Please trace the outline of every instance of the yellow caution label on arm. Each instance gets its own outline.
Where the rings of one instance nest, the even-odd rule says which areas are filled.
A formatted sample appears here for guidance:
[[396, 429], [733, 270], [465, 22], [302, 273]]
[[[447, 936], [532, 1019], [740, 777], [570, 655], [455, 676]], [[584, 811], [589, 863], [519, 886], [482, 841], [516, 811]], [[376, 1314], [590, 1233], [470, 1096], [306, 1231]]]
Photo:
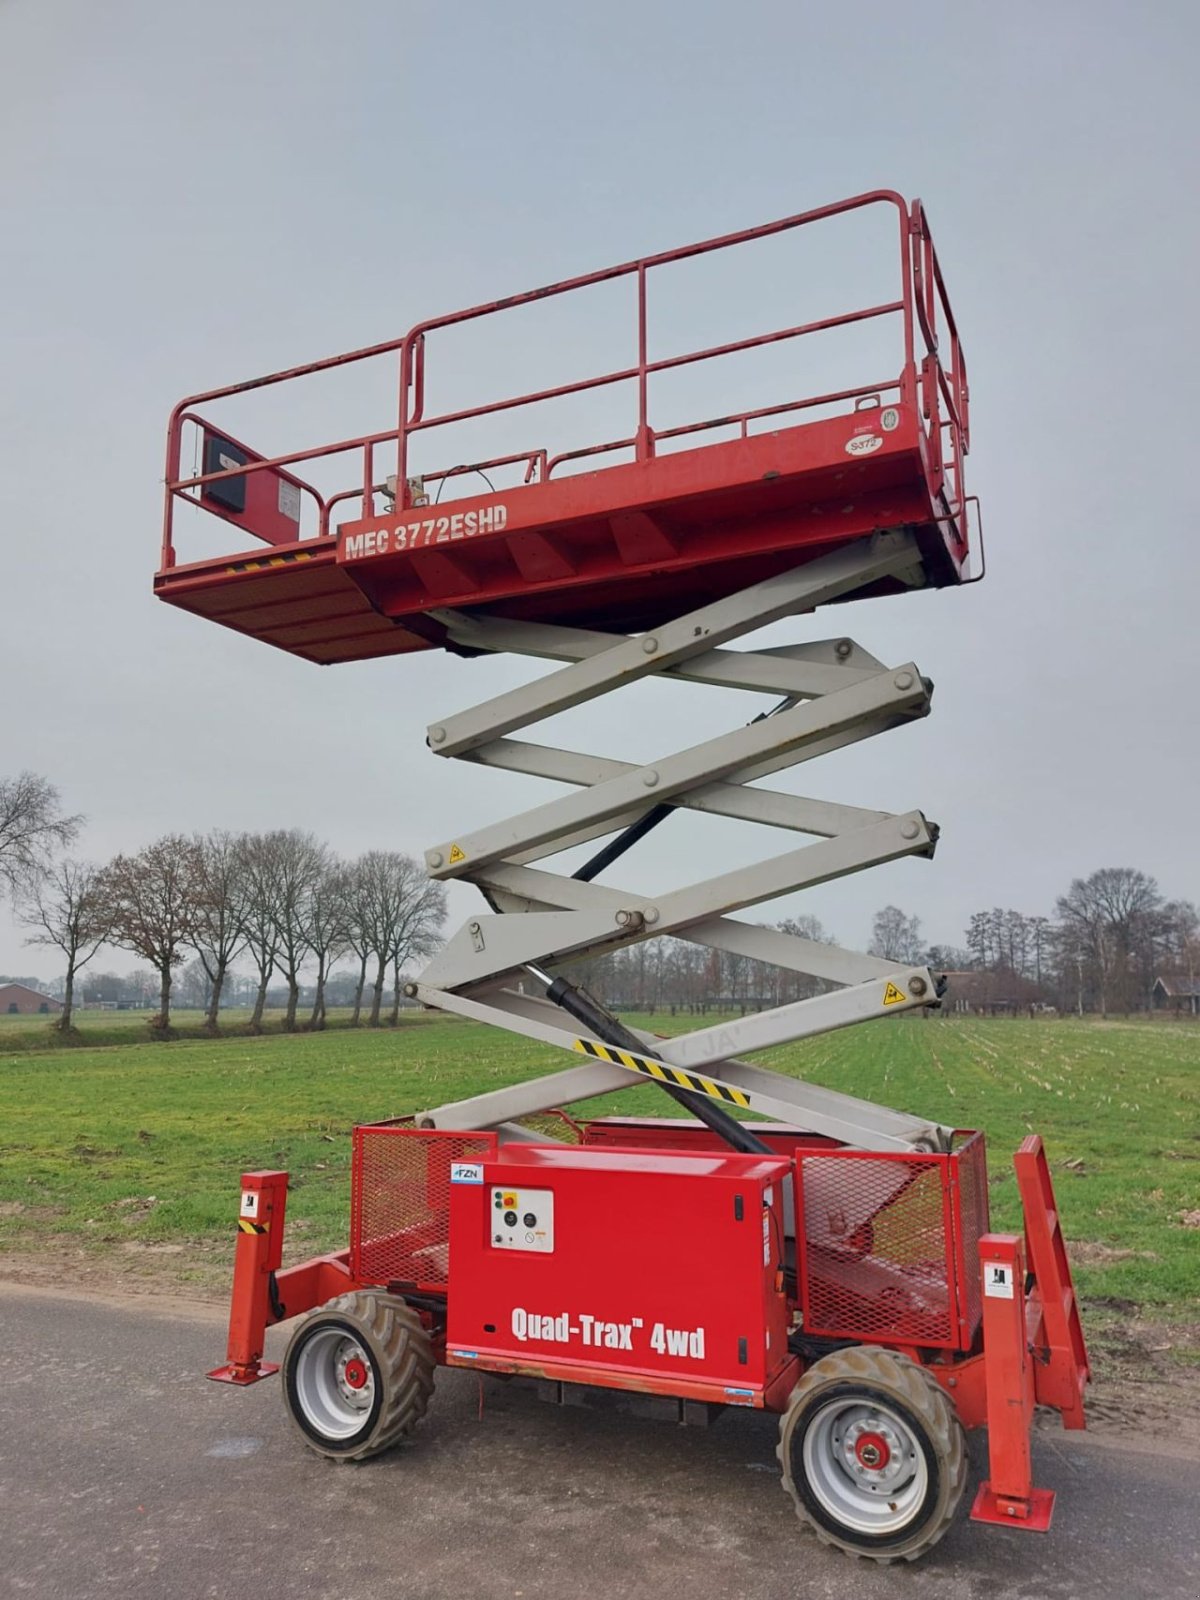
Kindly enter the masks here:
[[883, 1006], [889, 1006], [905, 1002], [907, 998], [906, 994], [893, 983], [889, 981], [886, 986], [883, 997]]
[[591, 1039], [575, 1039], [572, 1044], [575, 1050], [612, 1064], [622, 1066], [640, 1075], [660, 1082], [673, 1084], [690, 1092], [749, 1109], [751, 1100], [745, 1092], [732, 1086], [717, 1083], [708, 1078], [648, 1057], [644, 1057]]

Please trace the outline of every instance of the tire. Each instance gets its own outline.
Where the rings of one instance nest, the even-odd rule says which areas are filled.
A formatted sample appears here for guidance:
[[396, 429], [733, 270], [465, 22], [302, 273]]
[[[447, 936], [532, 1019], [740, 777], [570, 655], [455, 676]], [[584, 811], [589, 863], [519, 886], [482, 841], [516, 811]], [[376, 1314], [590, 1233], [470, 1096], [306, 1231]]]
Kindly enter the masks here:
[[311, 1449], [334, 1460], [359, 1462], [386, 1450], [411, 1433], [426, 1412], [434, 1385], [434, 1358], [430, 1340], [417, 1313], [401, 1298], [378, 1290], [343, 1294], [310, 1314], [295, 1330], [283, 1362], [284, 1397], [289, 1416]]
[[823, 1542], [849, 1554], [883, 1563], [914, 1560], [933, 1547], [949, 1529], [965, 1491], [967, 1471], [965, 1435], [951, 1402], [934, 1378], [910, 1358], [877, 1347], [859, 1346], [829, 1354], [810, 1367], [795, 1388], [781, 1420], [778, 1453], [784, 1485], [801, 1517]]

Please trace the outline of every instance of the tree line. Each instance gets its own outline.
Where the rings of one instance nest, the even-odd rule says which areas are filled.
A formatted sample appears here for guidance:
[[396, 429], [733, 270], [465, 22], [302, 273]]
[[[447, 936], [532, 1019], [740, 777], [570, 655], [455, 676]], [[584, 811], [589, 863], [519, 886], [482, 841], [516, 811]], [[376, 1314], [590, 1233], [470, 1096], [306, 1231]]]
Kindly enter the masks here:
[[[571, 975], [611, 1009], [652, 1013], [662, 1011], [704, 1014], [711, 1010], [759, 1010], [808, 998], [830, 987], [820, 979], [724, 950], [709, 949], [679, 939], [664, 937], [629, 946], [573, 967]], [[788, 934], [826, 945], [835, 942], [815, 917], [802, 916], [771, 925]]]
[[[413, 859], [396, 851], [372, 851], [345, 861], [314, 835], [294, 828], [238, 834], [220, 830], [189, 836], [173, 834], [100, 865], [63, 854], [77, 836], [82, 819], [63, 816], [54, 787], [26, 773], [14, 780], [0, 780], [0, 881], [10, 890], [19, 918], [31, 931], [28, 943], [56, 949], [66, 963], [60, 1029], [70, 1029], [79, 975], [105, 945], [126, 950], [146, 961], [157, 977], [158, 997], [152, 1028], [168, 1030], [177, 970], [193, 956], [206, 978], [206, 1027], [215, 1032], [236, 962], [245, 958], [256, 976], [250, 1028], [261, 1028], [270, 981], [278, 975], [286, 986], [284, 1029], [323, 1028], [327, 1015], [326, 986], [333, 965], [348, 958], [355, 964], [353, 1021], [380, 1025], [388, 989], [393, 1020], [400, 1007], [401, 972], [408, 961], [430, 954], [441, 941], [446, 894]], [[311, 1010], [300, 1019], [301, 973], [316, 971]]]
[[[1185, 978], [1194, 988], [1200, 975], [1200, 914], [1190, 901], [1166, 899], [1154, 878], [1134, 868], [1106, 868], [1074, 881], [1056, 900], [1052, 917], [996, 907], [972, 914], [960, 945], [925, 943], [920, 917], [890, 904], [874, 914], [869, 952], [885, 960], [961, 976], [948, 992], [986, 1009], [1015, 1010], [1038, 1004], [1080, 1013], [1149, 1010], [1154, 979], [1168, 974]], [[582, 967], [588, 987], [610, 1007], [652, 1012], [658, 1010], [760, 1009], [808, 997], [829, 987], [818, 980], [723, 951], [711, 951], [673, 939], [662, 939], [616, 952]], [[803, 917], [778, 924], [785, 931], [820, 942], [834, 942], [814, 917]]]
[[1136, 869], [1108, 867], [1072, 881], [1065, 893], [1056, 898], [1053, 916], [1027, 915], [1012, 909], [981, 911], [971, 917], [965, 936], [970, 969], [1033, 986], [1065, 1010], [1127, 1013], [1149, 1008], [1155, 979], [1167, 975], [1184, 978], [1194, 987], [1200, 974], [1200, 913], [1191, 901], [1166, 898], [1154, 878]]
[[924, 964], [937, 971], [967, 973], [990, 979], [977, 996], [985, 1004], [1012, 1008], [1040, 1002], [1080, 1013], [1149, 1009], [1155, 979], [1167, 975], [1182, 977], [1194, 986], [1200, 973], [1200, 913], [1191, 901], [1166, 899], [1154, 878], [1136, 869], [1108, 867], [1072, 881], [1066, 892], [1056, 898], [1053, 917], [998, 906], [971, 914], [962, 946], [921, 945], [920, 920], [891, 905], [875, 915], [871, 952], [893, 959]]
[[[0, 781], [0, 887], [7, 886], [34, 943], [57, 949], [67, 963], [61, 1028], [70, 1028], [77, 976], [104, 945], [127, 949], [148, 963], [158, 983], [156, 1026], [168, 1028], [176, 974], [190, 957], [212, 1031], [231, 989], [235, 962], [246, 960], [252, 972], [251, 1027], [260, 1028], [272, 977], [286, 985], [284, 1028], [325, 1026], [329, 976], [335, 964], [350, 959], [353, 1022], [381, 1023], [387, 997], [393, 1021], [400, 1007], [402, 968], [439, 945], [445, 913], [445, 894], [408, 855], [378, 850], [344, 862], [312, 834], [289, 828], [254, 834], [171, 835], [101, 866], [65, 856], [82, 819], [63, 815], [54, 786], [29, 773]], [[888, 961], [974, 976], [982, 1003], [1011, 1009], [1040, 1002], [1076, 1012], [1147, 1009], [1156, 977], [1172, 973], [1195, 985], [1200, 972], [1200, 914], [1190, 901], [1166, 898], [1154, 878], [1136, 869], [1107, 867], [1071, 882], [1048, 916], [995, 906], [971, 915], [960, 946], [924, 943], [920, 918], [890, 904], [874, 916], [870, 952]], [[806, 998], [827, 988], [820, 980], [735, 954], [661, 937], [579, 965], [575, 972], [607, 1005], [639, 1011], [764, 1008]], [[818, 943], [834, 942], [815, 917], [801, 916], [776, 925], [784, 932]], [[315, 975], [307, 1017], [299, 1017], [302, 971]]]

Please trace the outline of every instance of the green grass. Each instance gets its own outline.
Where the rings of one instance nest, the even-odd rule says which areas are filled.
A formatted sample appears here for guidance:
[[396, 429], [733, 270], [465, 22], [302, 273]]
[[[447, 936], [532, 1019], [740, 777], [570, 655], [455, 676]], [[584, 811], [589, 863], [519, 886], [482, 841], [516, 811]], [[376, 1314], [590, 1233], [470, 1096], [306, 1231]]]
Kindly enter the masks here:
[[[0, 1250], [35, 1251], [56, 1240], [99, 1254], [170, 1243], [184, 1245], [178, 1277], [230, 1252], [239, 1173], [253, 1167], [284, 1167], [292, 1173], [288, 1258], [341, 1245], [346, 1237], [350, 1126], [442, 1102], [566, 1065], [564, 1055], [472, 1024], [414, 1017], [398, 1030], [357, 1031], [25, 1049], [7, 1026], [0, 1033]], [[1200, 1289], [1200, 1230], [1180, 1218], [1200, 1206], [1200, 1030], [1178, 1025], [952, 1019], [905, 1020], [848, 1030], [776, 1052], [772, 1064], [836, 1088], [957, 1125], [986, 1129], [992, 1165], [993, 1225], [1015, 1227], [1019, 1213], [1008, 1156], [1027, 1132], [1045, 1136], [1068, 1239], [1085, 1247], [1077, 1278], [1086, 1304], [1137, 1307], [1163, 1319], [1195, 1318]], [[650, 1113], [672, 1109], [650, 1085], [595, 1102], [594, 1111]], [[690, 1020], [658, 1018], [650, 1025], [681, 1032]], [[9, 1020], [44, 1029], [40, 1018]]]
[[1061, 1020], [914, 1019], [888, 1027], [853, 1029], [781, 1051], [775, 1064], [799, 1070], [816, 1081], [965, 1128], [984, 1128], [988, 1139], [993, 1227], [1017, 1230], [1021, 1212], [1009, 1156], [1028, 1132], [1044, 1137], [1066, 1236], [1084, 1258], [1076, 1265], [1076, 1281], [1085, 1299], [1123, 1301], [1164, 1313], [1196, 1316], [1200, 1297], [1200, 1229], [1184, 1226], [1180, 1216], [1200, 1206], [1200, 1030], [1175, 1025]]

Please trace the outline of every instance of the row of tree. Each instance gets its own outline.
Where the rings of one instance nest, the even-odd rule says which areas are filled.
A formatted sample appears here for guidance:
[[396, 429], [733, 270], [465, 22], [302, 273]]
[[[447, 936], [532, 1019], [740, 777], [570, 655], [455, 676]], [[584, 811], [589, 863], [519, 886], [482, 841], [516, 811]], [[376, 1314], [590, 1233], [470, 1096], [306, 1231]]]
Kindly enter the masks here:
[[[65, 857], [81, 819], [63, 816], [54, 787], [32, 774], [0, 782], [0, 873], [36, 943], [56, 948], [67, 963], [60, 1026], [70, 1028], [77, 975], [104, 945], [127, 949], [151, 965], [158, 984], [157, 1026], [168, 1027], [176, 972], [190, 958], [212, 1030], [233, 987], [234, 962], [245, 959], [253, 972], [252, 1027], [260, 1027], [272, 977], [285, 985], [285, 1028], [298, 1027], [302, 972], [313, 976], [308, 1027], [324, 1026], [330, 973], [336, 962], [353, 961], [352, 1018], [360, 1022], [370, 979], [369, 1022], [379, 1025], [389, 982], [392, 1019], [399, 1012], [402, 968], [440, 943], [445, 913], [445, 894], [411, 858], [395, 852], [369, 852], [353, 861], [341, 861], [314, 835], [290, 828], [257, 834], [172, 835], [101, 866]], [[962, 947], [923, 944], [920, 919], [893, 905], [875, 915], [870, 952], [896, 964], [989, 975], [1001, 1004], [1044, 1002], [1081, 1012], [1146, 1009], [1156, 977], [1171, 972], [1195, 982], [1200, 969], [1200, 915], [1189, 901], [1165, 899], [1155, 879], [1133, 868], [1106, 868], [1072, 882], [1049, 916], [996, 907], [971, 916]], [[582, 965], [581, 977], [607, 1004], [645, 1011], [762, 1008], [808, 997], [825, 987], [819, 980], [725, 951], [712, 951], [676, 939], [657, 939]], [[814, 917], [781, 922], [782, 931], [819, 943], [832, 941]]]
[[1073, 880], [1065, 894], [1057, 897], [1054, 918], [1026, 917], [1013, 910], [976, 914], [966, 934], [974, 963], [979, 970], [1009, 974], [1053, 991], [1059, 1006], [1077, 1011], [1122, 1012], [1149, 1008], [1155, 978], [1169, 975], [1185, 979], [1194, 988], [1200, 971], [1200, 913], [1190, 901], [1166, 898], [1154, 878], [1133, 868], [1103, 868], [1087, 877]]
[[23, 879], [16, 892], [19, 916], [34, 930], [31, 941], [59, 949], [67, 964], [60, 1026], [70, 1028], [77, 975], [104, 945], [126, 949], [147, 962], [159, 978], [157, 1029], [168, 1029], [176, 970], [194, 953], [207, 982], [206, 1026], [215, 1031], [235, 961], [246, 958], [256, 978], [251, 1027], [260, 1028], [271, 978], [278, 974], [286, 987], [284, 1029], [297, 1028], [302, 970], [315, 971], [313, 1003], [305, 1025], [317, 1030], [326, 1024], [326, 983], [333, 964], [352, 956], [357, 970], [353, 1021], [359, 1022], [370, 974], [370, 1025], [378, 1026], [390, 978], [393, 1013], [399, 1009], [402, 971], [408, 960], [429, 954], [441, 939], [446, 895], [408, 855], [375, 850], [347, 863], [309, 832], [289, 829], [238, 835], [219, 830], [198, 836], [168, 835], [133, 855], [120, 855], [103, 866], [62, 857]]
[[[710, 949], [673, 938], [659, 938], [630, 946], [572, 969], [572, 975], [610, 1008], [650, 1013], [664, 1011], [703, 1014], [711, 1010], [759, 1010], [807, 998], [827, 988], [821, 980], [728, 951]], [[834, 942], [815, 917], [805, 916], [778, 923], [780, 931], [826, 945]]]
[[1183, 978], [1194, 987], [1200, 974], [1200, 913], [1190, 901], [1165, 898], [1155, 878], [1133, 868], [1103, 868], [1085, 878], [1076, 878], [1056, 901], [1053, 917], [998, 907], [973, 913], [964, 934], [965, 946], [922, 946], [919, 920], [890, 905], [875, 916], [872, 952], [892, 959], [923, 963], [937, 970], [988, 974], [997, 981], [990, 986], [993, 998], [1010, 1005], [1040, 1000], [1074, 1011], [1123, 1012], [1150, 1008], [1155, 978], [1168, 975]]
[[[1153, 878], [1132, 868], [1107, 868], [1074, 882], [1056, 902], [1054, 917], [997, 907], [971, 916], [962, 946], [924, 943], [920, 918], [890, 904], [874, 916], [869, 953], [899, 965], [926, 966], [939, 973], [971, 974], [970, 984], [960, 979], [956, 994], [986, 1008], [1013, 1010], [1039, 1004], [1080, 1012], [1149, 1009], [1155, 978], [1168, 974], [1185, 977], [1194, 986], [1200, 973], [1200, 915], [1189, 901], [1165, 899]], [[650, 1012], [659, 1010], [760, 1009], [808, 997], [827, 988], [821, 981], [724, 951], [712, 951], [669, 938], [630, 947], [583, 967], [587, 986], [610, 1006]], [[784, 931], [819, 942], [833, 942], [815, 918], [804, 917], [779, 924]]]
[[407, 961], [429, 954], [441, 940], [446, 895], [408, 855], [373, 850], [352, 861], [341, 860], [315, 835], [292, 828], [242, 835], [218, 830], [197, 836], [167, 835], [133, 855], [119, 855], [102, 866], [63, 854], [77, 835], [82, 819], [64, 816], [54, 786], [29, 773], [0, 781], [0, 883], [10, 890], [20, 919], [31, 929], [30, 943], [55, 948], [66, 962], [60, 1027], [70, 1029], [78, 975], [105, 945], [129, 950], [150, 965], [158, 980], [157, 1028], [168, 1029], [176, 970], [193, 956], [207, 979], [206, 1023], [215, 1031], [235, 961], [246, 958], [256, 977], [251, 1026], [260, 1027], [271, 977], [278, 975], [286, 985], [285, 1028], [297, 1027], [302, 969], [316, 974], [308, 1027], [325, 1026], [326, 986], [332, 965], [349, 957], [356, 965], [354, 1020], [359, 1021], [370, 976], [369, 1022], [379, 1025], [389, 978], [393, 1015], [399, 1009], [402, 971]]

